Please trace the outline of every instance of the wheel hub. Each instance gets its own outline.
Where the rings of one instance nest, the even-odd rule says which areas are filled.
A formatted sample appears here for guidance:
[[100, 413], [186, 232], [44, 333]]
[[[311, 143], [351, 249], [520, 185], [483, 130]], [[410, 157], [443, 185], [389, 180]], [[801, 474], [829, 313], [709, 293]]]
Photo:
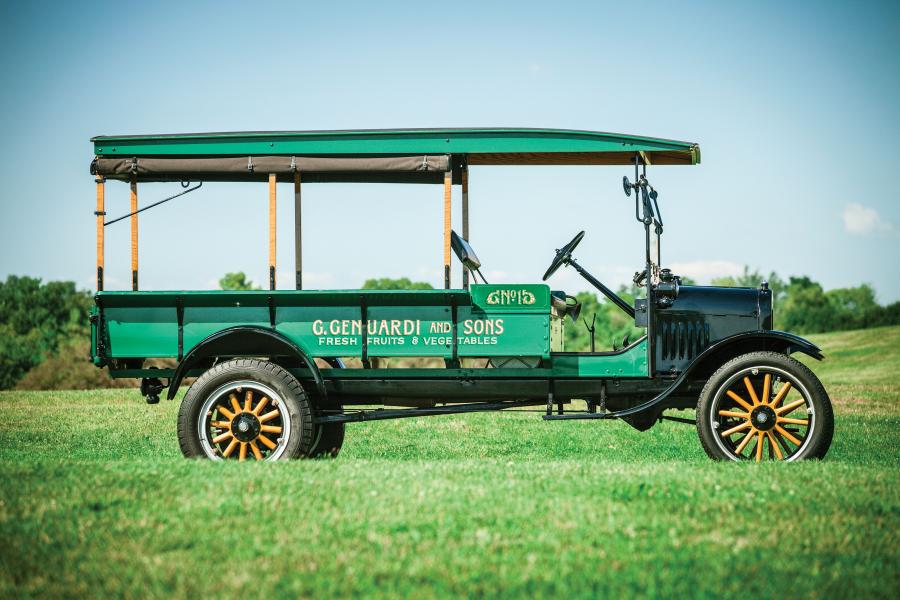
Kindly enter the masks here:
[[254, 440], [259, 436], [261, 429], [261, 425], [259, 419], [251, 413], [243, 412], [235, 416], [231, 424], [231, 431], [234, 437], [241, 442], [249, 442]]
[[777, 415], [773, 409], [766, 405], [759, 405], [751, 412], [750, 421], [753, 427], [760, 431], [768, 431], [774, 428], [777, 422]]

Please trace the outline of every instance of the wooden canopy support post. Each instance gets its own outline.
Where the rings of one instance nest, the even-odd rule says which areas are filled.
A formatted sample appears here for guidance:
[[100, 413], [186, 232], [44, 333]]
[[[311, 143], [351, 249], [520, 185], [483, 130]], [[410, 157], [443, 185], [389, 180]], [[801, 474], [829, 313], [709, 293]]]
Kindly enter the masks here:
[[302, 289], [302, 214], [301, 191], [301, 175], [298, 170], [294, 176], [294, 199], [295, 221], [295, 275], [296, 279], [295, 283], [297, 291]]
[[137, 181], [132, 177], [130, 185], [131, 210], [132, 214], [130, 218], [131, 228], [131, 259], [132, 281], [132, 288], [135, 292], [139, 289], [138, 278], [138, 218], [137, 214], [138, 208]]
[[[461, 174], [462, 196], [462, 236], [467, 242], [469, 238], [469, 208], [468, 185], [468, 166], [463, 164]], [[462, 267], [462, 284], [464, 289], [469, 289], [469, 274], [464, 264]]]
[[277, 176], [274, 174], [269, 174], [268, 183], [269, 181], [269, 281], [271, 290], [276, 289], [276, 198]]
[[445, 289], [449, 289], [451, 278], [450, 270], [451, 254], [451, 222], [452, 178], [452, 171], [448, 170], [444, 176], [444, 258], [444, 269]]
[[96, 179], [96, 194], [97, 206], [95, 214], [96, 215], [97, 239], [97, 291], [102, 291], [104, 282], [104, 260], [105, 256], [104, 239], [105, 199], [105, 185], [104, 178], [98, 175]]

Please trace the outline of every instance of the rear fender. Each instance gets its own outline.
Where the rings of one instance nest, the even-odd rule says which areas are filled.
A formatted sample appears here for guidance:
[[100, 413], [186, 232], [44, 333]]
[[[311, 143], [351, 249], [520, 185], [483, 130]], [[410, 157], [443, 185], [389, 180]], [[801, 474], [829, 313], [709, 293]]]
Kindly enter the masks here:
[[167, 396], [169, 400], [174, 398], [185, 375], [195, 366], [207, 359], [223, 357], [248, 356], [290, 356], [299, 359], [310, 369], [319, 394], [323, 399], [327, 396], [324, 380], [316, 363], [301, 347], [283, 335], [271, 329], [253, 326], [236, 326], [212, 334], [193, 347], [178, 365], [169, 384]]

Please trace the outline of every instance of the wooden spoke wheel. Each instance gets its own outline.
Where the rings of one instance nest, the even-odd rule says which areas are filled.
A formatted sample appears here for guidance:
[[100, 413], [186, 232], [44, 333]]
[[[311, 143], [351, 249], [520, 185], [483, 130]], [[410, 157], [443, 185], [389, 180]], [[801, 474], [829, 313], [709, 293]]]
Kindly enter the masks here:
[[830, 401], [821, 383], [807, 367], [786, 355], [772, 352], [755, 352], [740, 356], [722, 366], [710, 379], [702, 391], [697, 413], [698, 432], [707, 454], [716, 459], [762, 461], [790, 461], [824, 456], [830, 444], [833, 431], [833, 415]]
[[179, 414], [179, 439], [183, 455], [190, 457], [204, 457], [214, 460], [238, 460], [271, 461], [307, 456], [314, 443], [314, 432], [310, 402], [299, 382], [286, 370], [270, 362], [253, 359], [233, 359], [216, 365], [198, 378], [185, 395]]
[[258, 460], [276, 460], [283, 454], [290, 435], [290, 419], [286, 418], [284, 402], [273, 389], [252, 381], [236, 381], [222, 386], [209, 395], [201, 411], [201, 417], [198, 421], [198, 433], [204, 450], [208, 456], [218, 459], [235, 459], [242, 461], [249, 457]]

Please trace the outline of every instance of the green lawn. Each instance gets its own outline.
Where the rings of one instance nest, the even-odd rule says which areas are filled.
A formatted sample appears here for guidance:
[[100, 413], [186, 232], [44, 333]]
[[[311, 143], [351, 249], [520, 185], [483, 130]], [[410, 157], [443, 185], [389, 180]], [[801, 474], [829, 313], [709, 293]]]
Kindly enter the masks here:
[[451, 596], [592, 598], [609, 596], [722, 597], [897, 597], [900, 593], [900, 482], [898, 452], [900, 445], [900, 327], [815, 336], [828, 360], [813, 365], [827, 385], [837, 410], [834, 444], [826, 461], [800, 464], [714, 464], [705, 457], [693, 427], [667, 422], [643, 434], [616, 422], [548, 423], [533, 414], [488, 414], [350, 425], [345, 448], [338, 460], [227, 464], [182, 460], [175, 436], [176, 403], [147, 406], [135, 391], [1, 393], [0, 402], [0, 596], [303, 597], [365, 596], [422, 598]]

